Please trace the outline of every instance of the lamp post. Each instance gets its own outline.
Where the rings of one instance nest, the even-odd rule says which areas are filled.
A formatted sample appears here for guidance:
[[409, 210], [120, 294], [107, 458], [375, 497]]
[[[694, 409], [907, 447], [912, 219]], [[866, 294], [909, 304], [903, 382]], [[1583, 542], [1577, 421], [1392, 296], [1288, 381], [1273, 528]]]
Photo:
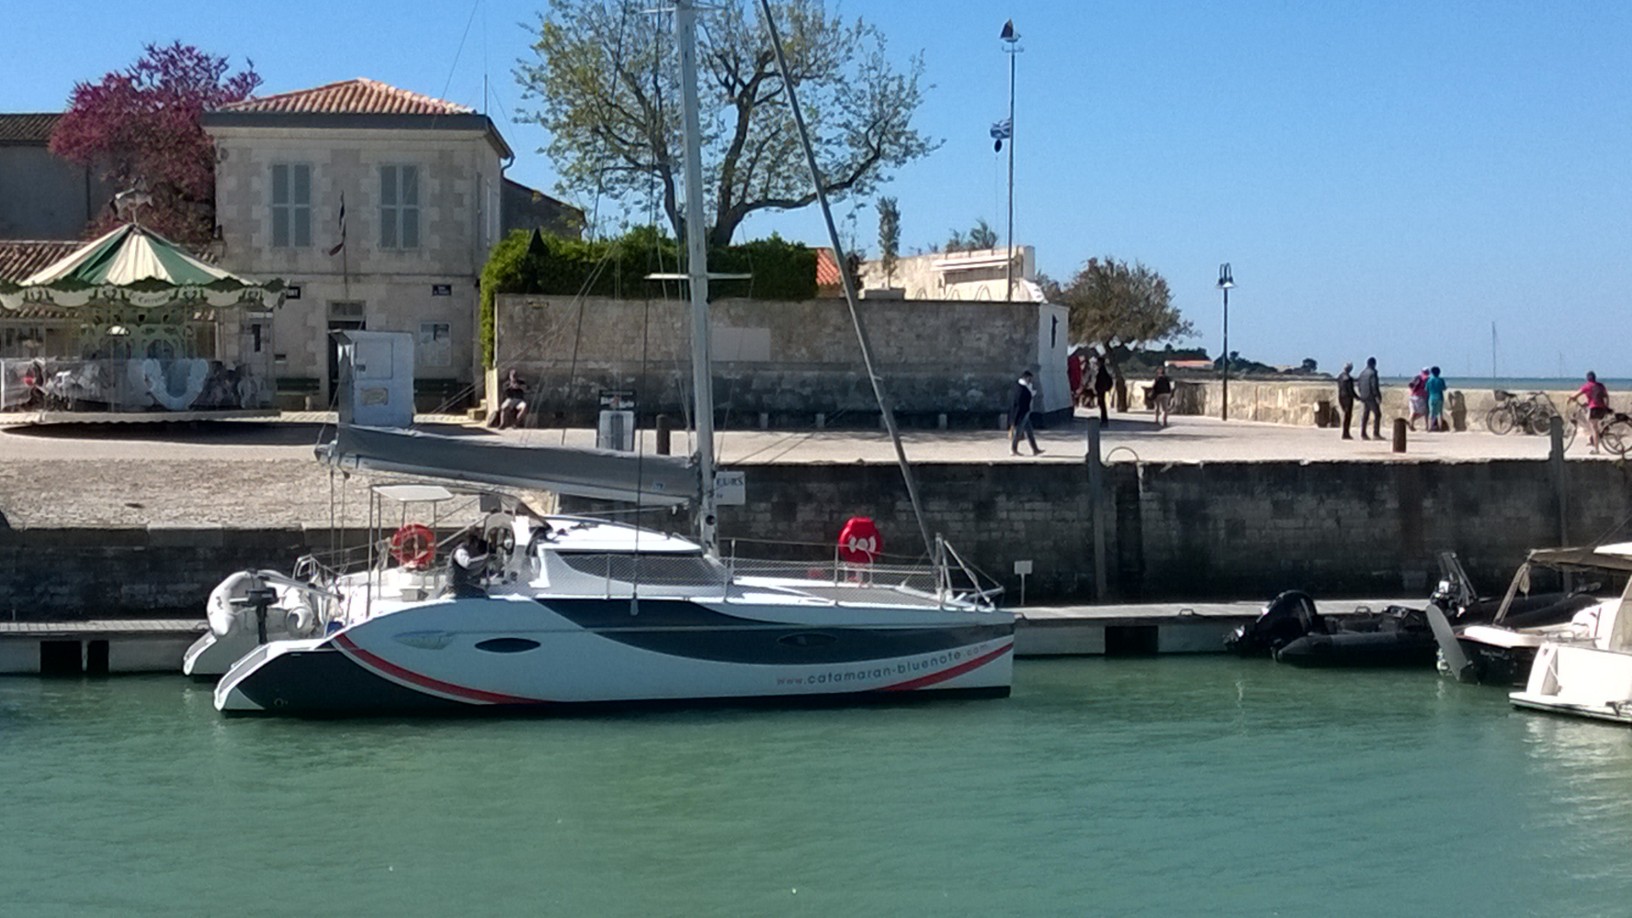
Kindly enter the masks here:
[[1235, 286], [1230, 263], [1224, 263], [1220, 265], [1217, 287], [1223, 292], [1223, 370], [1221, 402], [1221, 419], [1228, 421], [1228, 392], [1230, 351], [1228, 345], [1228, 310], [1229, 290]]
[[1010, 58], [1008, 126], [1007, 138], [1009, 142], [1008, 167], [1006, 280], [1006, 301], [1013, 302], [1014, 272], [1013, 229], [1014, 145], [1013, 136], [1016, 59], [1021, 50], [1017, 45], [1020, 35], [1014, 28], [1012, 19], [1006, 22], [1000, 34], [1000, 39], [1006, 43], [1005, 52]]

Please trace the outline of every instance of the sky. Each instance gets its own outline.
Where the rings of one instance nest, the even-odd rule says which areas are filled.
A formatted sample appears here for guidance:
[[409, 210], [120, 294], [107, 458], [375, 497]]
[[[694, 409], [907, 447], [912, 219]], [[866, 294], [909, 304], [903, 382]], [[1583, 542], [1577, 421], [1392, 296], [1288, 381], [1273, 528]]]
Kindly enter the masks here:
[[[901, 62], [922, 51], [930, 88], [915, 124], [944, 143], [933, 155], [902, 168], [881, 192], [899, 198], [903, 251], [926, 248], [983, 218], [1004, 234], [1006, 157], [994, 154], [988, 128], [1007, 113], [1008, 61], [998, 37], [1005, 18], [1021, 32], [1015, 107], [1015, 243], [1035, 246], [1040, 270], [1065, 281], [1092, 255], [1142, 261], [1168, 278], [1176, 305], [1198, 330], [1186, 343], [1218, 352], [1223, 324], [1217, 266], [1231, 262], [1230, 348], [1264, 363], [1293, 364], [1312, 356], [1325, 371], [1374, 354], [1388, 376], [1436, 363], [1450, 376], [1527, 376], [1632, 376], [1632, 348], [1624, 340], [1632, 297], [1632, 4], [1616, 2], [1388, 2], [1076, 0], [840, 0], [838, 10], [876, 23]], [[145, 0], [140, 3], [10, 0], [8, 53], [0, 56], [0, 112], [63, 109], [73, 85], [134, 63], [146, 42], [182, 41], [256, 67], [266, 94], [365, 76], [488, 111], [518, 154], [509, 176], [585, 205], [589, 192], [559, 189], [542, 130], [515, 113], [527, 105], [513, 75], [516, 60], [528, 56], [543, 0], [400, 0], [389, 5], [306, 1]], [[769, 235], [827, 244], [818, 211], [750, 218], [738, 238]], [[839, 205], [836, 216], [863, 249], [877, 252], [877, 213], [864, 201]]]

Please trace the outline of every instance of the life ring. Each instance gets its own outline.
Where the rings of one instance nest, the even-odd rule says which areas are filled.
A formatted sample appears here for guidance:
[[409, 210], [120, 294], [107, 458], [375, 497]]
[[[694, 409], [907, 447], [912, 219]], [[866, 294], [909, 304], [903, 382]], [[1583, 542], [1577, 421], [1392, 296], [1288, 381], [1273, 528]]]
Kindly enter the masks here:
[[406, 568], [417, 570], [428, 568], [434, 559], [436, 552], [436, 538], [434, 532], [427, 526], [417, 523], [403, 525], [393, 535], [390, 542], [390, 550], [393, 557]]
[[882, 552], [883, 544], [882, 536], [871, 518], [857, 516], [847, 521], [838, 536], [838, 555], [843, 562], [851, 564], [870, 564]]

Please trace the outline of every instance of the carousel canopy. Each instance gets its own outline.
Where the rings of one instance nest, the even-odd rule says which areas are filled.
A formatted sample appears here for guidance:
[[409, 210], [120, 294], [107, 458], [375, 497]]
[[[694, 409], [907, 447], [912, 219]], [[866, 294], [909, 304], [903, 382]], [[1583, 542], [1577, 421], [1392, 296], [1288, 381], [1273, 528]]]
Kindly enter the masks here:
[[125, 224], [17, 283], [0, 280], [0, 306], [19, 312], [53, 311], [90, 305], [151, 307], [171, 306], [272, 308], [282, 303], [284, 285], [279, 279], [260, 284], [207, 264], [170, 241], [135, 224]]

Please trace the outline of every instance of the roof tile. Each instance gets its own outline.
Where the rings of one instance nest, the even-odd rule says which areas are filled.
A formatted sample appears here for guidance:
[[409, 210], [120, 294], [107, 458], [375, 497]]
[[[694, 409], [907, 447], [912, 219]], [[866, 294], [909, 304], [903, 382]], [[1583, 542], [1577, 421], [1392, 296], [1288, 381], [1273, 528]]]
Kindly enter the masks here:
[[40, 144], [47, 143], [56, 124], [62, 116], [60, 113], [0, 113], [0, 144]]
[[17, 283], [49, 265], [69, 255], [83, 245], [83, 241], [69, 240], [47, 240], [43, 241], [25, 240], [0, 240], [0, 282]]
[[460, 115], [474, 113], [471, 108], [398, 88], [375, 80], [358, 78], [307, 89], [249, 99], [223, 106], [220, 111], [241, 112], [344, 114]]

